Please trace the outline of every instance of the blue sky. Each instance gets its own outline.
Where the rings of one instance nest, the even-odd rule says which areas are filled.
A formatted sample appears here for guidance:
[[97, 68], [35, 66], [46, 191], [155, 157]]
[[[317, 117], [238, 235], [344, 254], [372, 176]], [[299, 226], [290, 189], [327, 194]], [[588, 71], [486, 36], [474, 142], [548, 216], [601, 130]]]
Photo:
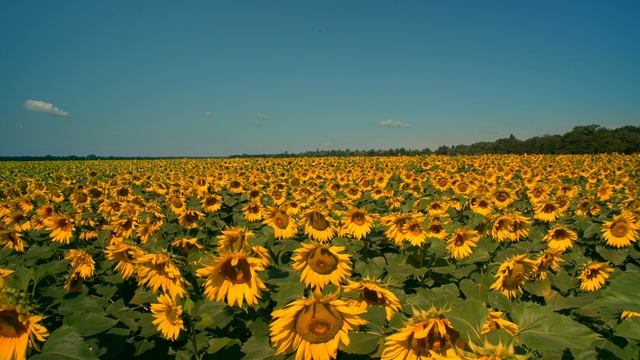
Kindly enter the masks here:
[[640, 1], [245, 1], [26, 1], [1, 2], [0, 8], [0, 155], [74, 155], [213, 156], [243, 153], [297, 152], [312, 149], [420, 148], [492, 140], [513, 134], [519, 138], [569, 131], [573, 126], [595, 123], [608, 127], [640, 125]]

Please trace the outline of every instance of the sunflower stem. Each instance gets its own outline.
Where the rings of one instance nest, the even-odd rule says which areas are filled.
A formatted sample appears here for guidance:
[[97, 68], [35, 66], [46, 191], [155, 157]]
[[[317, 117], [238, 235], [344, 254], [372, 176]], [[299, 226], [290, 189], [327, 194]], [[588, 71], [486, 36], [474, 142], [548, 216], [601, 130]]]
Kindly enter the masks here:
[[191, 316], [189, 314], [188, 316], [189, 322], [191, 330], [191, 340], [193, 348], [193, 352], [196, 359], [198, 360], [202, 360], [202, 357], [198, 350], [197, 339], [195, 329], [195, 324]]

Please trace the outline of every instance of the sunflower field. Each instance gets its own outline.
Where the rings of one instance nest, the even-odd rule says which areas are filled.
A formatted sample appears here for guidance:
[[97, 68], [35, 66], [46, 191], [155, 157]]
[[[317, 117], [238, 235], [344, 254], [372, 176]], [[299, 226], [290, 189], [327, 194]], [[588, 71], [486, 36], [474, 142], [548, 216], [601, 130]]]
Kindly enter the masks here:
[[0, 359], [220, 359], [523, 359], [638, 359], [640, 346], [640, 155], [512, 155], [318, 158], [0, 162]]

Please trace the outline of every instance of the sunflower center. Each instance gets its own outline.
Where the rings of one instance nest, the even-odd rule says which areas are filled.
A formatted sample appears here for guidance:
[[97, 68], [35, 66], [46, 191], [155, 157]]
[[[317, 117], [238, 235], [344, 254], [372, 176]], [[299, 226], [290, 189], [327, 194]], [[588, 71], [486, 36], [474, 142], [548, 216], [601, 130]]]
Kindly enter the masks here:
[[365, 222], [366, 221], [364, 213], [360, 212], [355, 212], [351, 217], [351, 221], [355, 224], [359, 226], [362, 226]]
[[218, 200], [214, 197], [210, 197], [206, 199], [206, 205], [209, 206], [213, 206], [217, 204], [218, 202]]
[[246, 258], [237, 259], [237, 263], [234, 265], [232, 265], [233, 258], [227, 260], [222, 264], [221, 268], [224, 275], [226, 279], [236, 284], [246, 283], [251, 280], [251, 274], [250, 265]]
[[289, 218], [286, 214], [281, 212], [277, 212], [274, 216], [274, 222], [277, 227], [281, 229], [286, 229], [289, 223]]
[[329, 274], [336, 270], [338, 266], [339, 260], [329, 249], [323, 246], [319, 246], [310, 253], [307, 262], [310, 268], [317, 273], [324, 275]]
[[541, 210], [544, 213], [552, 213], [556, 211], [556, 206], [553, 204], [548, 203], [544, 204]]
[[506, 201], [509, 197], [507, 192], [503, 191], [498, 191], [495, 196], [498, 201], [502, 202]]
[[362, 296], [364, 299], [368, 304], [377, 305], [384, 305], [385, 301], [384, 302], [384, 297], [378, 295], [378, 292], [374, 290], [366, 288], [365, 287], [362, 291]]
[[329, 223], [322, 214], [316, 211], [310, 213], [309, 218], [311, 226], [316, 230], [321, 231], [322, 231], [328, 228], [330, 224]]
[[505, 280], [505, 283], [508, 288], [513, 288], [519, 285], [520, 282], [524, 279], [525, 275], [525, 266], [517, 261], [513, 266], [511, 271], [508, 276]]
[[0, 336], [5, 337], [18, 337], [28, 329], [20, 321], [18, 312], [14, 309], [0, 311]]
[[419, 224], [418, 223], [414, 223], [409, 226], [409, 231], [412, 235], [417, 236], [419, 236], [422, 232], [422, 230]]
[[429, 228], [432, 233], [437, 234], [443, 231], [444, 229], [440, 223], [434, 223], [430, 224]]
[[559, 228], [554, 231], [553, 238], [557, 240], [562, 240], [567, 239], [569, 234], [568, 233], [565, 229]]
[[618, 222], [611, 228], [611, 232], [615, 237], [622, 238], [620, 237], [625, 237], [629, 231], [629, 229], [626, 223], [624, 222]]
[[464, 233], [458, 232], [456, 232], [455, 237], [454, 243], [456, 247], [462, 246], [465, 242], [465, 238]]
[[298, 314], [295, 321], [296, 333], [305, 340], [313, 344], [326, 343], [335, 337], [342, 327], [344, 320], [338, 311], [330, 305], [321, 303], [316, 303], [305, 308]]

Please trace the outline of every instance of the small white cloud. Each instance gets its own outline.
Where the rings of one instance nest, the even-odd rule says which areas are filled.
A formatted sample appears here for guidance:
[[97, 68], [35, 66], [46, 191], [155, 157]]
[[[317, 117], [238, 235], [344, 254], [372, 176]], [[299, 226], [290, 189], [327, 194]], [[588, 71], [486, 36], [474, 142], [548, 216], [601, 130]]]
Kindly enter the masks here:
[[208, 111], [207, 111], [203, 113], [203, 116], [208, 117], [216, 116], [215, 115], [215, 113]]
[[69, 115], [67, 112], [57, 107], [50, 103], [43, 101], [30, 99], [25, 101], [24, 106], [27, 110], [32, 111], [40, 112], [62, 117], [65, 117]]
[[327, 147], [332, 145], [332, 142], [330, 141], [326, 141], [321, 144], [323, 147]]
[[262, 112], [257, 112], [256, 115], [256, 124], [261, 124], [265, 121], [264, 120], [271, 118], [271, 116], [266, 114], [260, 113]]
[[406, 128], [410, 127], [410, 124], [401, 121], [390, 119], [384, 119], [386, 120], [379, 121], [378, 124], [379, 126], [384, 127], [402, 128]]

